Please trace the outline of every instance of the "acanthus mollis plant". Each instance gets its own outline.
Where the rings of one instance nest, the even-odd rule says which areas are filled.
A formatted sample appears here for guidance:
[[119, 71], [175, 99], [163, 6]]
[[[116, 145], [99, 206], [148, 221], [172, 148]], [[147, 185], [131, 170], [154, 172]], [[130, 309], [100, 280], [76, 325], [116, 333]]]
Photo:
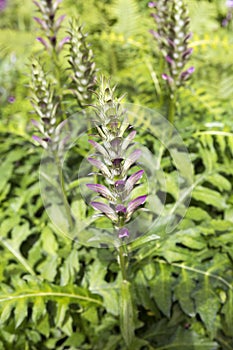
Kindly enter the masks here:
[[57, 109], [59, 105], [55, 92], [54, 84], [50, 80], [47, 72], [46, 72], [44, 67], [39, 60], [34, 60], [32, 67], [31, 83], [30, 87], [31, 93], [31, 103], [35, 112], [39, 118], [39, 120], [32, 119], [32, 123], [37, 130], [37, 134], [33, 135], [33, 139], [41, 145], [45, 149], [51, 153], [55, 161], [58, 173], [58, 178], [61, 190], [61, 193], [68, 223], [70, 228], [73, 227], [73, 221], [70, 210], [65, 191], [61, 162], [61, 156], [63, 153], [69, 134], [63, 137], [62, 132], [66, 124], [67, 120], [59, 123], [57, 116]]
[[81, 26], [77, 20], [73, 20], [70, 25], [68, 32], [70, 38], [69, 43], [69, 48], [68, 61], [70, 66], [71, 74], [71, 78], [72, 82], [69, 84], [69, 88], [77, 99], [79, 106], [82, 107], [88, 105], [92, 102], [93, 92], [95, 88], [96, 82], [96, 69], [94, 60], [94, 56], [89, 44], [87, 42], [87, 33], [84, 33], [82, 24]]
[[[133, 300], [131, 290], [131, 284], [128, 279], [127, 268], [129, 262], [128, 260], [127, 245], [133, 233], [127, 226], [133, 218], [133, 214], [143, 206], [147, 198], [147, 194], [134, 197], [133, 190], [143, 177], [144, 171], [137, 162], [140, 158], [142, 151], [138, 148], [131, 149], [134, 143], [136, 132], [129, 123], [126, 115], [127, 111], [122, 107], [120, 102], [122, 98], [115, 98], [115, 87], [111, 88], [109, 81], [102, 79], [97, 96], [99, 105], [95, 105], [96, 115], [93, 122], [98, 136], [98, 142], [90, 138], [89, 143], [93, 146], [95, 151], [94, 155], [88, 158], [89, 163], [96, 169], [101, 183], [88, 183], [87, 187], [99, 196], [99, 200], [94, 200], [89, 203], [98, 213], [98, 215], [107, 217], [110, 221], [113, 227], [113, 234], [115, 233], [114, 244], [118, 251], [118, 261], [121, 269], [122, 277], [122, 282], [120, 286], [120, 324], [122, 335], [129, 349], [134, 338], [134, 313]], [[134, 169], [137, 164], [137, 170]]]
[[166, 63], [166, 70], [162, 75], [162, 77], [167, 83], [169, 90], [170, 99], [168, 117], [169, 121], [173, 122], [174, 117], [177, 94], [178, 89], [186, 83], [194, 71], [194, 67], [192, 66], [187, 69], [185, 67], [192, 53], [193, 49], [189, 47], [189, 40], [193, 34], [189, 30], [189, 26], [190, 20], [186, 3], [182, 0], [159, 0], [156, 2], [151, 2], [148, 4], [150, 8], [155, 8], [157, 12], [152, 14], [157, 26], [157, 31], [153, 30], [150, 31], [157, 41], [158, 41], [159, 47]]
[[41, 17], [34, 17], [34, 19], [40, 26], [46, 38], [41, 36], [36, 39], [40, 41], [49, 52], [58, 55], [62, 48], [65, 43], [70, 40], [68, 36], [64, 38], [59, 42], [57, 36], [58, 32], [65, 17], [65, 15], [62, 15], [56, 19], [56, 15], [59, 8], [59, 4], [60, 4], [62, 0], [40, 0], [36, 1], [33, 1], [37, 7]]
[[136, 135], [136, 131], [131, 128], [124, 115], [125, 111], [121, 108], [120, 101], [114, 98], [115, 87], [111, 88], [110, 84], [106, 80], [102, 79], [100, 90], [97, 94], [99, 105], [95, 106], [96, 110], [96, 118], [94, 122], [100, 141], [89, 140], [89, 142], [94, 148], [96, 152], [94, 157], [89, 157], [87, 161], [97, 169], [105, 184], [87, 184], [87, 187], [98, 194], [105, 200], [100, 201], [92, 201], [90, 204], [93, 208], [110, 219], [116, 231], [118, 238], [122, 240], [131, 236], [127, 227], [127, 223], [131, 220], [134, 212], [145, 203], [147, 195], [143, 195], [133, 199], [131, 198], [131, 194], [135, 186], [143, 176], [145, 170], [138, 170], [129, 176], [141, 155], [141, 149], [135, 149], [130, 152], [129, 149], [134, 145], [133, 141]]

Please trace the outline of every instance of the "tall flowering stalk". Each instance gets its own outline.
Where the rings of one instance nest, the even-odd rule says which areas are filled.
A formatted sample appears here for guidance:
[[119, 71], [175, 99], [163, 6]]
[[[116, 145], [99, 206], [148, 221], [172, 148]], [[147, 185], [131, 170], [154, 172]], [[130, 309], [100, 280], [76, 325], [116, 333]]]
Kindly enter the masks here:
[[144, 173], [142, 169], [136, 171], [132, 171], [141, 155], [141, 149], [130, 150], [137, 132], [134, 131], [127, 120], [125, 113], [120, 104], [121, 98], [117, 100], [114, 96], [115, 92], [115, 87], [111, 88], [110, 83], [102, 78], [99, 91], [97, 94], [98, 100], [98, 104], [96, 107], [96, 117], [94, 121], [95, 128], [98, 134], [99, 142], [92, 139], [88, 141], [94, 147], [95, 153], [93, 156], [88, 158], [89, 163], [96, 168], [102, 183], [88, 183], [87, 187], [98, 195], [100, 199], [90, 202], [90, 205], [97, 211], [98, 215], [107, 217], [115, 230], [116, 237], [119, 241], [118, 247], [118, 259], [122, 274], [122, 282], [120, 288], [120, 322], [122, 335], [129, 349], [134, 338], [134, 312], [131, 289], [131, 285], [127, 277], [127, 273], [128, 257], [126, 244], [132, 233], [128, 228], [127, 225], [132, 219], [133, 214], [146, 202], [147, 194], [132, 199], [132, 191], [142, 178]]
[[145, 203], [147, 195], [140, 196], [136, 198], [132, 199], [131, 194], [135, 186], [143, 176], [145, 170], [138, 170], [129, 176], [130, 169], [134, 167], [141, 155], [141, 149], [135, 149], [127, 156], [128, 150], [132, 147], [136, 133], [125, 119], [124, 112], [120, 105], [120, 100], [115, 100], [114, 95], [115, 87], [111, 88], [108, 81], [102, 80], [98, 97], [99, 104], [96, 108], [96, 118], [94, 123], [100, 139], [100, 143], [90, 139], [89, 142], [94, 148], [96, 152], [94, 156], [88, 158], [89, 163], [98, 169], [98, 174], [100, 174], [105, 184], [87, 184], [87, 187], [98, 194], [102, 199], [102, 201], [92, 201], [90, 204], [93, 208], [109, 219], [112, 223], [120, 240], [130, 237], [130, 233], [127, 227], [127, 223], [132, 219], [132, 215], [139, 207]]
[[40, 36], [36, 39], [41, 42], [46, 49], [51, 53], [52, 52], [58, 55], [62, 48], [65, 43], [69, 41], [69, 37], [64, 37], [59, 43], [57, 36], [58, 32], [65, 17], [65, 15], [61, 15], [60, 17], [56, 18], [57, 12], [59, 8], [59, 4], [60, 4], [62, 0], [39, 0], [37, 1], [33, 1], [37, 7], [41, 17], [34, 17], [34, 19], [40, 26], [42, 30], [45, 35], [45, 38]]
[[45, 149], [51, 151], [56, 163], [63, 202], [66, 213], [67, 220], [70, 228], [73, 228], [73, 221], [66, 195], [60, 157], [65, 146], [67, 137], [62, 138], [61, 133], [66, 123], [66, 119], [60, 124], [57, 117], [57, 109], [59, 104], [56, 97], [54, 87], [52, 83], [49, 79], [44, 67], [39, 60], [35, 60], [32, 65], [32, 72], [30, 90], [31, 88], [31, 102], [35, 112], [39, 118], [39, 120], [32, 119], [32, 123], [37, 131], [36, 135], [33, 135], [33, 139], [41, 145]]
[[79, 105], [82, 107], [91, 103], [94, 89], [96, 84], [96, 71], [93, 52], [92, 51], [86, 40], [87, 34], [83, 32], [83, 26], [78, 23], [79, 22], [73, 20], [71, 23], [70, 28], [68, 32], [70, 38], [69, 45], [69, 50], [68, 61], [70, 65], [72, 83], [70, 84], [70, 88], [74, 95], [77, 99]]
[[190, 21], [187, 6], [183, 0], [158, 0], [156, 3], [152, 2], [148, 3], [149, 7], [156, 9], [156, 13], [152, 14], [157, 26], [157, 31], [151, 30], [152, 34], [158, 42], [162, 54], [166, 63], [166, 71], [162, 74], [162, 78], [166, 81], [170, 92], [170, 100], [168, 117], [169, 121], [173, 122], [175, 111], [177, 92], [180, 87], [185, 85], [186, 82], [190, 77], [194, 71], [194, 67], [190, 67], [186, 70], [185, 67], [192, 53], [192, 48], [189, 48], [189, 40], [192, 35], [189, 30], [189, 25]]

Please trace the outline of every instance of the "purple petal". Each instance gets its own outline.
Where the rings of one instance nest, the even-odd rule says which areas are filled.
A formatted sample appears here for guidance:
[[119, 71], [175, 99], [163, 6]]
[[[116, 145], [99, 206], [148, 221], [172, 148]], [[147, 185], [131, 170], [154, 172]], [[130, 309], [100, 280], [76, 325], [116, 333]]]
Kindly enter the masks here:
[[142, 153], [143, 152], [139, 149], [135, 149], [137, 150], [134, 150], [126, 160], [124, 164], [124, 170], [125, 172], [129, 169], [131, 165], [135, 163], [141, 155]]
[[45, 41], [42, 37], [37, 37], [37, 40], [42, 43], [45, 47], [47, 49], [49, 49], [49, 46], [47, 42], [46, 43], [46, 39]]
[[100, 170], [101, 170], [102, 173], [108, 177], [111, 177], [111, 174], [109, 170], [105, 164], [98, 160], [94, 158], [87, 158], [88, 162]]
[[47, 27], [46, 22], [41, 19], [37, 17], [33, 17], [34, 20], [45, 30], [49, 29], [48, 28], [48, 25]]
[[123, 180], [117, 180], [115, 183], [115, 188], [118, 190], [116, 191], [123, 192], [125, 188], [125, 181]]
[[174, 61], [168, 54], [165, 58], [166, 61], [171, 65], [175, 64], [174, 63]]
[[55, 29], [58, 29], [66, 16], [67, 15], [61, 15], [57, 20], [55, 24]]
[[126, 214], [127, 211], [126, 207], [122, 204], [118, 204], [115, 209], [118, 214]]
[[193, 51], [193, 48], [190, 48], [186, 50], [182, 55], [182, 57], [184, 60], [189, 58]]
[[144, 170], [140, 170], [130, 176], [127, 180], [126, 183], [125, 187], [126, 187], [127, 192], [130, 192], [133, 187], [143, 175], [144, 174]]
[[60, 52], [65, 44], [70, 41], [70, 37], [68, 36], [64, 38], [58, 43], [58, 52]]
[[129, 237], [129, 230], [127, 228], [123, 227], [124, 228], [119, 229], [118, 233], [118, 237], [121, 238]]
[[122, 144], [122, 147], [121, 148], [123, 151], [127, 149], [128, 146], [135, 137], [136, 135], [136, 131], [134, 130], [129, 133], [129, 134], [124, 140]]
[[9, 103], [14, 103], [15, 101], [15, 97], [13, 96], [9, 96], [7, 100], [8, 100]]
[[185, 71], [181, 73], [180, 78], [183, 82], [184, 81], [188, 79], [194, 71], [196, 69], [193, 67], [191, 67]]
[[129, 202], [127, 210], [127, 213], [130, 215], [141, 205], [145, 203], [147, 196], [148, 195], [142, 195], [144, 196], [140, 196], [130, 202]]
[[191, 33], [190, 33], [186, 35], [184, 40], [184, 44], [185, 43], [191, 38], [193, 34]]
[[61, 131], [67, 123], [68, 122], [67, 118], [66, 120], [63, 120], [56, 128], [56, 134], [60, 134]]
[[233, 0], [227, 0], [226, 2], [226, 6], [230, 8], [232, 8], [233, 6]]
[[35, 135], [33, 135], [32, 138], [39, 143], [42, 147], [46, 149], [47, 147], [47, 142], [39, 137]]
[[158, 34], [159, 33], [153, 30], [149, 30], [149, 32], [153, 35], [155, 39], [159, 39], [160, 37], [160, 35]]
[[115, 168], [119, 168], [124, 159], [122, 158], [115, 158], [117, 159], [113, 159], [112, 162], [112, 163]]
[[42, 13], [43, 11], [44, 10], [42, 6], [39, 2], [35, 1], [32, 2], [39, 8]]
[[167, 41], [172, 48], [175, 48], [176, 46], [174, 42], [174, 41], [169, 38], [168, 37]]
[[110, 199], [114, 200], [115, 198], [109, 189], [103, 185], [99, 184], [86, 184], [87, 187], [91, 190], [98, 193], [104, 197], [108, 199]]
[[94, 146], [98, 152], [102, 154], [104, 157], [109, 158], [109, 154], [108, 153], [104, 147], [98, 143], [92, 140], [88, 140], [88, 142]]
[[115, 212], [111, 207], [106, 204], [99, 202], [91, 202], [90, 204], [94, 209], [98, 210], [107, 216], [110, 220], [114, 221], [118, 221], [118, 217]]

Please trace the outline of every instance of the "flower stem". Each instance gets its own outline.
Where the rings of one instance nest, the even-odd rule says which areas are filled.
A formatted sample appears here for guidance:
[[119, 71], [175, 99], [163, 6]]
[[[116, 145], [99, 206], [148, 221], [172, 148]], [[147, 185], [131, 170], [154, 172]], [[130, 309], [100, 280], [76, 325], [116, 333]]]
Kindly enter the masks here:
[[122, 279], [127, 281], [127, 258], [128, 260], [126, 248], [125, 244], [124, 244], [120, 246], [118, 252], [119, 259], [119, 263], [121, 270], [122, 275]]
[[61, 191], [62, 199], [66, 214], [68, 222], [69, 227], [72, 231], [73, 227], [73, 221], [71, 213], [69, 204], [67, 198], [65, 189], [64, 180], [61, 164], [59, 157], [57, 153], [58, 152], [54, 152], [55, 159], [58, 172], [60, 187]]
[[168, 121], [173, 124], [174, 123], [174, 119], [176, 111], [176, 95], [174, 92], [173, 96], [169, 96], [168, 109]]

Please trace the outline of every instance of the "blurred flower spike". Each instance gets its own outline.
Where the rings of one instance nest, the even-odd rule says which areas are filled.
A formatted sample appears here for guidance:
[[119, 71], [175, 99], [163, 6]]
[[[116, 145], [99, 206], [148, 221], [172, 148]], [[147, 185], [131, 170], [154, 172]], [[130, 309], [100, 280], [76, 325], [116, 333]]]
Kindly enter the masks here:
[[2, 11], [6, 8], [7, 4], [7, 0], [0, 0], [0, 11]]
[[[94, 156], [88, 158], [88, 162], [97, 169], [96, 175], [100, 175], [105, 184], [95, 184], [91, 183], [85, 184], [89, 189], [97, 194], [101, 199], [100, 201], [91, 201], [90, 205], [99, 213], [98, 216], [106, 216], [112, 223], [117, 232], [118, 238], [123, 239], [130, 237], [130, 233], [126, 225], [131, 220], [133, 215], [146, 202], [147, 194], [132, 198], [133, 189], [138, 185], [144, 174], [144, 170], [132, 171], [141, 155], [141, 149], [129, 150], [136, 143], [132, 142], [136, 135], [136, 133], [125, 119], [123, 110], [121, 109], [119, 101], [115, 99], [114, 94], [115, 87], [111, 88], [108, 81], [102, 79], [100, 90], [97, 94], [99, 100], [99, 104], [96, 108], [96, 118], [94, 123], [100, 139], [100, 143], [89, 139], [90, 144], [94, 147], [95, 151]], [[127, 152], [130, 155], [126, 156]]]
[[150, 30], [150, 32], [154, 37], [158, 43], [163, 56], [166, 62], [167, 70], [163, 73], [162, 78], [166, 81], [171, 92], [171, 96], [173, 96], [174, 92], [181, 86], [185, 85], [186, 81], [190, 78], [194, 71], [194, 67], [191, 67], [185, 70], [184, 68], [192, 53], [193, 49], [188, 47], [188, 42], [192, 35], [189, 31], [189, 23], [190, 21], [186, 4], [185, 4], [184, 0], [159, 0], [155, 3], [150, 1], [148, 5], [151, 8], [155, 8], [155, 13], [151, 13], [156, 23], [157, 30]]
[[33, 1], [37, 8], [39, 13], [40, 13], [41, 17], [34, 17], [34, 19], [40, 27], [45, 35], [45, 38], [40, 36], [36, 39], [44, 46], [46, 50], [50, 52], [54, 50], [58, 55], [61, 50], [63, 46], [68, 42], [70, 38], [68, 37], [63, 38], [59, 43], [57, 39], [57, 34], [61, 27], [63, 21], [66, 16], [62, 15], [56, 19], [56, 14], [59, 8], [59, 4], [61, 3], [61, 0], [39, 0], [37, 1]]

